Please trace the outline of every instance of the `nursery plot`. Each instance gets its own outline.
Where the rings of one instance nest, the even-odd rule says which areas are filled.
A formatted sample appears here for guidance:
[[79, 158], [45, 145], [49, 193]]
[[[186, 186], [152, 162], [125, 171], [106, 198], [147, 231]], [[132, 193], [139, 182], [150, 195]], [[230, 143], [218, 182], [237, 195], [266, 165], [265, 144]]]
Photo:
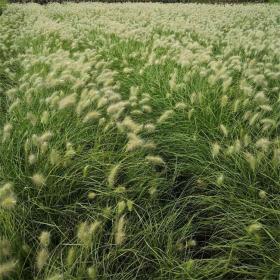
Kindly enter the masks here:
[[35, 4], [9, 5], [0, 17], [0, 142], [0, 279], [27, 280], [113, 279], [278, 279], [280, 272], [280, 182], [279, 178], [280, 158], [279, 120], [280, 96], [280, 7], [276, 5], [233, 5], [163, 4], [127, 4], [67, 3], [42, 6]]

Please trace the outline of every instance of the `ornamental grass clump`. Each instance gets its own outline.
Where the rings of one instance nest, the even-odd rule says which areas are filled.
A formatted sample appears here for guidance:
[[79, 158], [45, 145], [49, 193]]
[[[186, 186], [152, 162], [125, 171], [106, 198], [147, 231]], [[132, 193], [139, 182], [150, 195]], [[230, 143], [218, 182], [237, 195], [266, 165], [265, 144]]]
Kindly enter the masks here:
[[108, 279], [121, 280], [144, 279], [278, 279], [280, 272], [279, 260], [280, 150], [279, 126], [280, 92], [279, 27], [280, 9], [277, 5], [259, 4], [233, 5], [134, 3], [110, 4], [70, 3], [52, 3], [42, 6], [32, 3], [7, 5], [4, 10], [0, 7], [0, 172], [0, 280], [55, 280]]

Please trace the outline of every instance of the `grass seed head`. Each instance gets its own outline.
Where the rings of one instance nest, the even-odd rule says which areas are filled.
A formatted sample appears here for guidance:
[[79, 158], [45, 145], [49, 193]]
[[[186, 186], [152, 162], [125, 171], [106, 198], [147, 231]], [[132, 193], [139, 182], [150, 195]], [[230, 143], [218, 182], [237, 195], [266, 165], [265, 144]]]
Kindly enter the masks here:
[[51, 165], [56, 166], [54, 165], [59, 165], [59, 164], [62, 159], [61, 155], [60, 155], [59, 151], [53, 148], [50, 153], [49, 158]]
[[135, 150], [143, 148], [144, 143], [145, 143], [140, 137], [133, 133], [128, 133], [128, 136], [129, 140], [126, 147], [126, 151], [129, 152], [135, 151]]
[[47, 263], [49, 258], [49, 254], [47, 249], [45, 248], [41, 248], [38, 252], [36, 258], [36, 266], [38, 270], [39, 271], [40, 271], [45, 267]]
[[89, 279], [92, 280], [96, 280], [97, 278], [97, 268], [94, 266], [92, 266], [87, 269]]
[[89, 200], [92, 200], [96, 198], [97, 194], [94, 192], [89, 192], [87, 197], [88, 197]]
[[249, 164], [249, 165], [253, 172], [254, 171], [255, 171], [257, 163], [257, 159], [256, 158], [253, 154], [249, 153], [245, 153], [245, 158]]
[[115, 186], [117, 182], [119, 174], [120, 174], [121, 168], [121, 164], [119, 163], [115, 165], [114, 165], [110, 171], [109, 175], [108, 176], [108, 184], [110, 188], [111, 186], [111, 188]]
[[124, 201], [120, 201], [119, 203], [118, 201], [117, 208], [117, 214], [120, 215], [123, 213], [126, 208], [126, 202]]
[[222, 186], [224, 182], [224, 174], [220, 174], [217, 179], [216, 182], [216, 183], [218, 186]]
[[37, 122], [37, 118], [33, 113], [29, 112], [28, 112], [26, 116], [27, 120], [29, 120], [33, 127], [34, 126], [35, 126]]
[[173, 110], [167, 110], [157, 119], [157, 123], [158, 123], [160, 124], [165, 122], [173, 116], [174, 112]]
[[11, 261], [7, 261], [0, 264], [0, 277], [1, 279], [8, 276], [10, 274], [16, 269], [17, 263], [15, 260], [9, 260]]
[[44, 111], [41, 116], [41, 123], [46, 125], [48, 123], [50, 114], [49, 111]]
[[36, 155], [34, 154], [30, 154], [28, 158], [28, 161], [30, 165], [34, 165], [36, 163], [37, 159]]
[[145, 157], [146, 160], [153, 165], [158, 166], [164, 166], [165, 164], [164, 160], [159, 156], [158, 156], [149, 155]]
[[76, 103], [76, 95], [75, 93], [70, 95], [69, 95], [61, 99], [58, 104], [58, 109], [61, 110], [69, 108], [75, 105]]
[[217, 143], [212, 144], [212, 157], [214, 158], [219, 154], [221, 149], [220, 145], [216, 142]]
[[254, 223], [248, 226], [247, 228], [247, 232], [251, 234], [254, 233], [255, 233], [261, 230], [262, 226], [263, 225], [257, 222], [255, 223]]
[[118, 220], [116, 226], [115, 237], [115, 241], [116, 245], [122, 245], [124, 242], [126, 237], [125, 232], [125, 217], [123, 214]]
[[258, 194], [261, 199], [266, 199], [267, 198], [267, 194], [264, 190], [260, 190]]
[[86, 123], [99, 120], [101, 115], [100, 113], [96, 111], [91, 111], [93, 112], [89, 112], [85, 117], [84, 116], [83, 123]]
[[42, 231], [39, 237], [40, 245], [43, 247], [47, 248], [49, 246], [50, 242], [50, 232], [46, 231]]
[[151, 123], [148, 123], [144, 125], [143, 129], [149, 133], [153, 133], [156, 129], [156, 126], [155, 125]]
[[72, 246], [68, 251], [66, 259], [66, 265], [69, 267], [71, 267], [75, 261], [76, 256], [76, 252], [74, 248]]
[[31, 179], [32, 179], [33, 184], [38, 187], [43, 187], [46, 183], [46, 179], [41, 173], [37, 173], [33, 175]]
[[5, 257], [10, 256], [11, 252], [11, 243], [6, 239], [0, 239], [0, 256]]
[[228, 96], [227, 95], [223, 95], [221, 98], [220, 105], [221, 103], [221, 107], [225, 107], [228, 103]]
[[255, 145], [256, 147], [262, 149], [263, 151], [267, 151], [271, 143], [269, 139], [267, 138], [261, 138], [258, 140], [257, 141]]
[[122, 123], [123, 127], [127, 128], [130, 132], [137, 134], [143, 129], [143, 125], [138, 124], [132, 120], [129, 116], [126, 116], [123, 121]]
[[17, 202], [16, 197], [13, 191], [13, 184], [9, 182], [7, 183], [5, 183], [0, 189], [0, 207], [6, 209], [10, 209], [14, 208]]
[[222, 124], [221, 123], [220, 128], [224, 136], [227, 137], [228, 135], [228, 131], [226, 127]]

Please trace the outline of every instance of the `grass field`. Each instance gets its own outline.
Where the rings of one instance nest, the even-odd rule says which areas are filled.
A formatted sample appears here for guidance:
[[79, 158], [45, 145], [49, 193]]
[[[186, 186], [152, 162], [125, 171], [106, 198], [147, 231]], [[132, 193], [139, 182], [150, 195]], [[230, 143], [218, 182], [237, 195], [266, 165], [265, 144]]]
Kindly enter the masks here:
[[280, 272], [280, 5], [257, 5], [135, 4], [69, 4], [40, 6], [35, 4], [9, 5], [0, 18], [0, 184], [0, 279], [19, 280], [143, 279], [186, 280], [239, 279], [278, 280]]

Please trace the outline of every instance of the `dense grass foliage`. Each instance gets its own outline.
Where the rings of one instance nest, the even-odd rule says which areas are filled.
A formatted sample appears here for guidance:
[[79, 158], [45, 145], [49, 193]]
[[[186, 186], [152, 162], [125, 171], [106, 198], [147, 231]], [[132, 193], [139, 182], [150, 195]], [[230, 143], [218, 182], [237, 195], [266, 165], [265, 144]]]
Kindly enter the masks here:
[[0, 279], [20, 280], [141, 279], [256, 279], [277, 280], [280, 272], [280, 183], [279, 179], [280, 157], [279, 119], [280, 97], [280, 7], [265, 5], [232, 6], [137, 4], [89, 4], [9, 5], [0, 18], [0, 117], [1, 135], [0, 160]]
[[[131, 1], [123, 0], [99, 0], [97, 1], [93, 1], [95, 2], [110, 3], [120, 3], [131, 2], [133, 3], [138, 2], [142, 2], [149, 3], [147, 2], [160, 3], [204, 3], [221, 4], [232, 3], [230, 4], [247, 3], [270, 3], [279, 2], [279, 0], [129, 0]], [[77, 2], [75, 3], [85, 2], [94, 2], [87, 0], [88, 1], [82, 0], [71, 1], [65, 0], [56, 0], [58, 1], [50, 0], [10, 0], [10, 3], [28, 3], [32, 2], [42, 4], [54, 3], [54, 2], [58, 3]]]
[[1, 16], [3, 12], [7, 5], [7, 1], [5, 0], [0, 0], [0, 14]]

